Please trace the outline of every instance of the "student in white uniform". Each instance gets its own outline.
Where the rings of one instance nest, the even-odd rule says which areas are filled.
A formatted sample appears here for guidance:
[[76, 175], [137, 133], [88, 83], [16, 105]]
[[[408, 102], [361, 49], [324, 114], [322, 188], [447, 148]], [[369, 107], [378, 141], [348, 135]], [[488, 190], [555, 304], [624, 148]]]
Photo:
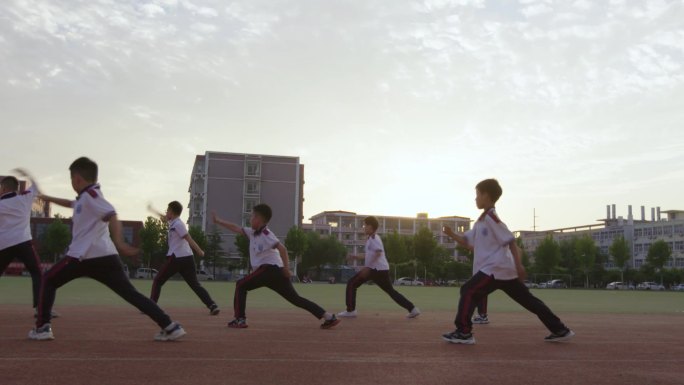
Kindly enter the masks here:
[[476, 185], [476, 206], [484, 211], [471, 230], [463, 234], [457, 234], [450, 229], [444, 228], [445, 233], [455, 240], [462, 246], [474, 250], [474, 275], [461, 288], [457, 314], [455, 320], [456, 330], [441, 337], [448, 342], [459, 344], [474, 344], [475, 340], [472, 334], [472, 317], [477, 303], [492, 292], [500, 288], [510, 297], [530, 312], [534, 313], [551, 333], [544, 340], [550, 342], [566, 341], [574, 336], [574, 332], [564, 325], [558, 317], [539, 299], [535, 297], [523, 283], [526, 273], [521, 261], [520, 250], [517, 246], [513, 235], [497, 215], [494, 206], [502, 194], [502, 189], [496, 179], [486, 179]]
[[124, 272], [122, 263], [117, 251], [125, 255], [136, 255], [139, 250], [125, 243], [122, 234], [122, 228], [114, 208], [104, 197], [97, 182], [98, 176], [98, 165], [88, 158], [82, 157], [75, 160], [69, 167], [72, 187], [78, 194], [76, 200], [70, 200], [41, 195], [41, 199], [66, 207], [73, 207], [73, 215], [72, 240], [65, 257], [58, 262], [44, 275], [40, 293], [36, 326], [29, 333], [29, 338], [35, 340], [50, 340], [54, 338], [51, 326], [51, 310], [55, 300], [57, 288], [79, 277], [90, 277], [104, 284], [128, 302], [147, 315], [159, 325], [161, 331], [155, 335], [155, 340], [162, 341], [176, 340], [186, 334], [181, 325], [171, 320], [169, 316], [152, 301], [135, 289]]
[[252, 268], [252, 273], [237, 281], [234, 296], [234, 319], [227, 324], [229, 328], [248, 328], [245, 315], [247, 292], [265, 286], [276, 292], [295, 306], [305, 309], [317, 318], [325, 321], [319, 326], [323, 329], [329, 329], [340, 323], [335, 315], [330, 313], [311, 301], [300, 296], [294, 288], [290, 280], [292, 274], [289, 269], [289, 258], [286, 248], [270, 230], [266, 227], [272, 216], [272, 209], [267, 204], [257, 204], [253, 209], [249, 227], [243, 228], [233, 223], [220, 219], [212, 212], [214, 223], [245, 236], [249, 239], [250, 261]]
[[346, 311], [338, 313], [338, 316], [345, 317], [357, 317], [356, 304], [356, 294], [359, 287], [369, 280], [372, 280], [396, 302], [400, 306], [408, 311], [407, 318], [414, 318], [420, 315], [420, 310], [401, 294], [395, 290], [392, 284], [389, 273], [389, 264], [386, 257], [383, 243], [377, 232], [379, 225], [377, 218], [372, 216], [364, 218], [364, 232], [368, 237], [365, 246], [365, 254], [363, 258], [365, 261], [365, 266], [355, 275], [348, 282], [346, 288]]
[[0, 277], [11, 262], [16, 259], [23, 263], [26, 269], [30, 273], [32, 281], [33, 303], [33, 308], [37, 307], [42, 274], [40, 268], [40, 261], [33, 245], [30, 227], [30, 218], [33, 201], [39, 194], [38, 187], [34, 180], [24, 170], [14, 170], [30, 179], [31, 187], [23, 191], [19, 192], [19, 181], [14, 176], [7, 176], [0, 181]]
[[204, 252], [190, 235], [185, 225], [180, 218], [183, 208], [182, 204], [177, 201], [173, 201], [168, 204], [166, 214], [157, 213], [160, 217], [168, 222], [168, 243], [167, 260], [154, 279], [150, 298], [157, 304], [161, 291], [161, 289], [165, 282], [176, 273], [179, 273], [190, 287], [209, 310], [210, 315], [218, 315], [220, 311], [218, 306], [211, 297], [207, 291], [198, 281], [193, 251], [200, 257], [204, 256]]

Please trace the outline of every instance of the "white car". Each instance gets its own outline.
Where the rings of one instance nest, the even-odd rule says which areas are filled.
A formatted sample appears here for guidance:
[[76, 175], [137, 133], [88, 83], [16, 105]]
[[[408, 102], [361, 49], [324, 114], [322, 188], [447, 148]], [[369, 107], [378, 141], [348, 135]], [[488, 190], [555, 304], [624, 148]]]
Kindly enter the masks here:
[[684, 283], [680, 284], [679, 284], [672, 287], [672, 290], [677, 291], [684, 291]]
[[145, 279], [150, 278], [154, 279], [158, 272], [156, 269], [146, 268], [137, 268], [135, 278], [140, 278]]
[[418, 280], [415, 280], [408, 277], [403, 277], [394, 281], [394, 285], [401, 286], [424, 286], [424, 283]]
[[643, 282], [638, 285], [637, 285], [636, 289], [643, 290], [655, 290], [660, 291], [665, 290], [664, 286], [654, 282]]
[[539, 285], [535, 283], [525, 279], [524, 284], [527, 288], [539, 288]]
[[633, 290], [636, 288], [632, 285], [624, 282], [615, 281], [617, 282], [612, 282], [607, 285], [605, 289], [612, 290]]
[[215, 279], [213, 274], [211, 274], [203, 270], [199, 270], [198, 272], [197, 270], [197, 276], [198, 280], [202, 281], [205, 280], [212, 281]]

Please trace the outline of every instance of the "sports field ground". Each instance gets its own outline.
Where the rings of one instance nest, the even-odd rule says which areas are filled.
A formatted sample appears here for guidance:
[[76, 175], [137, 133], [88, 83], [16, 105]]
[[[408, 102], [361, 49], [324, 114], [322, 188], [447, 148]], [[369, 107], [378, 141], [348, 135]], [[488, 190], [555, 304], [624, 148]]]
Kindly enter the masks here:
[[[547, 332], [538, 320], [498, 291], [489, 298], [490, 324], [475, 327], [476, 346], [451, 345], [439, 339], [441, 334], [451, 330], [459, 288], [405, 287], [398, 288], [424, 312], [416, 320], [405, 320], [403, 311], [375, 286], [366, 285], [359, 289], [358, 319], [346, 319], [333, 330], [319, 330], [319, 321], [304, 311], [293, 307], [266, 288], [248, 294], [248, 329], [236, 330], [224, 327], [230, 316], [234, 283], [203, 282], [223, 311], [218, 317], [211, 317], [183, 281], [169, 281], [164, 287], [159, 304], [175, 319], [183, 324], [189, 335], [172, 344], [152, 341], [157, 325], [102, 286], [90, 279], [79, 279], [59, 289], [55, 309], [63, 315], [53, 322], [55, 341], [29, 341], [26, 336], [33, 322], [30, 300], [30, 278], [5, 276], [0, 279], [0, 384], [398, 384], [664, 384], [684, 384], [684, 292], [633, 292], [594, 290], [534, 290], [535, 295], [543, 299], [578, 335], [569, 343], [553, 344], [542, 342]], [[343, 310], [344, 285], [302, 284], [295, 286], [302, 295], [335, 312]], [[152, 281], [135, 280], [134, 284], [147, 295]]]

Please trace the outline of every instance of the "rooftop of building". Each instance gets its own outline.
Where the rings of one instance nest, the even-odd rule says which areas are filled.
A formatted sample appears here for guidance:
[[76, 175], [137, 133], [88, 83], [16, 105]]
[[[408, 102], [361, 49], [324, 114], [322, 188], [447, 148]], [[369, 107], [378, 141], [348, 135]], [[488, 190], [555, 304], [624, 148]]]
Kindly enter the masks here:
[[340, 210], [334, 210], [332, 211], [324, 211], [316, 214], [308, 219], [312, 220], [327, 215], [332, 215], [350, 217], [354, 217], [361, 216], [366, 217], [371, 215], [380, 218], [411, 220], [417, 219], [422, 220], [430, 220], [459, 219], [464, 220], [471, 221], [471, 219], [467, 217], [457, 216], [449, 216], [435, 217], [431, 218], [425, 213], [418, 213], [415, 217], [399, 216], [386, 215], [368, 214], [359, 214], [355, 212]]

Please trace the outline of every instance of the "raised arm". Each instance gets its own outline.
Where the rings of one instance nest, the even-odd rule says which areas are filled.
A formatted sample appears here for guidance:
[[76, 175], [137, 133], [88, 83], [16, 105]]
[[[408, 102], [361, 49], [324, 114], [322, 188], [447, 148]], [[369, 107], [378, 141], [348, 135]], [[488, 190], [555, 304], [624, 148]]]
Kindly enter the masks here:
[[110, 235], [119, 253], [125, 256], [136, 256], [140, 250], [128, 244], [124, 241], [123, 236], [122, 226], [116, 214], [115, 214], [108, 218]]
[[453, 239], [461, 246], [471, 250], [473, 249], [472, 245], [469, 244], [467, 240], [463, 234], [459, 234], [454, 232], [449, 226], [443, 226], [443, 232], [448, 236]]
[[36, 193], [40, 194], [40, 190], [38, 184], [35, 179], [26, 169], [21, 168], [17, 168], [13, 170], [13, 172], [25, 178], [29, 179], [30, 183], [31, 183], [31, 187], [35, 189]]
[[188, 242], [191, 248], [196, 252], [198, 257], [203, 257], [205, 253], [189, 234], [187, 234], [182, 238], [184, 239]]
[[165, 221], [167, 220], [165, 214], [162, 213], [156, 209], [155, 209], [151, 203], [152, 202], [148, 202], [147, 209], [150, 213], [158, 217], [160, 220]]
[[212, 212], [212, 216], [213, 222], [214, 223], [221, 226], [226, 228], [235, 233], [243, 233], [243, 231], [242, 227], [238, 226], [238, 225], [231, 222], [226, 221], [218, 217], [217, 217], [215, 212]]
[[66, 199], [49, 196], [45, 195], [41, 193], [39, 196], [39, 198], [45, 201], [49, 202], [65, 207], [69, 207], [69, 208], [73, 207], [73, 200]]

